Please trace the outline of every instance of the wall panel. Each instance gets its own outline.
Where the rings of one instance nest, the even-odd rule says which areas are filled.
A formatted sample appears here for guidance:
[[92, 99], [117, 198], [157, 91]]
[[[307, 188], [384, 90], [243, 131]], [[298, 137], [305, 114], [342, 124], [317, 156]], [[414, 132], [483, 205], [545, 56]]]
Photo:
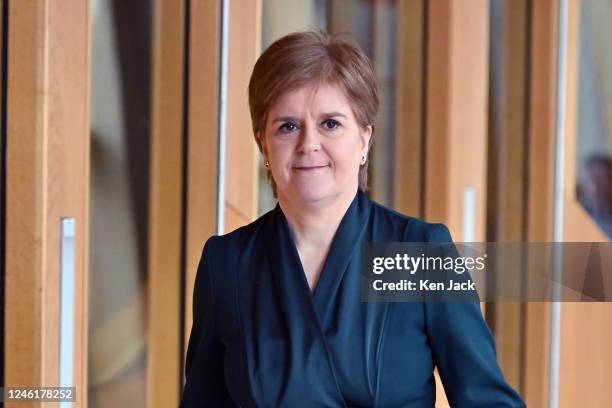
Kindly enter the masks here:
[[7, 159], [6, 324], [6, 386], [55, 386], [59, 382], [60, 220], [64, 217], [74, 217], [76, 222], [75, 251], [75, 321], [73, 378], [77, 391], [77, 406], [84, 406], [87, 398], [87, 306], [89, 175], [89, 50], [90, 28], [89, 3], [76, 0], [67, 0], [60, 2], [35, 1], [11, 3], [9, 11], [7, 138]]
[[399, 212], [418, 217], [422, 217], [423, 187], [422, 179], [424, 175], [424, 165], [423, 114], [425, 110], [424, 103], [423, 82], [426, 78], [424, 61], [425, 41], [425, 2], [421, 0], [410, 0], [397, 2], [397, 61], [395, 130], [394, 181], [394, 200], [393, 207]]
[[151, 408], [174, 406], [178, 405], [182, 366], [181, 349], [181, 300], [183, 241], [183, 150], [184, 84], [185, 16], [184, 1], [158, 0], [154, 3], [152, 81], [150, 182], [148, 300], [147, 395], [147, 406]]
[[[488, 43], [489, 11], [488, 2], [483, 0], [469, 0], [461, 3], [449, 0], [434, 0], [427, 3], [427, 57], [425, 136], [424, 217], [429, 222], [443, 222], [448, 226], [454, 240], [460, 242], [468, 240], [481, 241], [485, 240], [485, 215], [487, 170], [486, 166], [487, 138]], [[439, 385], [437, 399], [439, 407], [448, 406]], [[468, 212], [472, 222], [471, 226], [466, 224]], [[471, 201], [466, 198], [469, 191], [472, 196]], [[469, 200], [473, 204], [470, 208], [466, 207]]]
[[257, 215], [258, 148], [254, 140], [248, 105], [248, 84], [253, 67], [260, 53], [261, 39], [261, 0], [232, 0], [230, 4], [230, 10], [228, 71], [227, 142], [226, 195], [225, 200], [226, 210], [225, 231], [229, 232], [254, 220]]
[[183, 349], [185, 354], [192, 323], [193, 285], [204, 243], [210, 236], [216, 233], [217, 217], [217, 199], [219, 112], [220, 39], [221, 29], [221, 0], [194, 0], [190, 2], [189, 27], [188, 58], [187, 98], [185, 107], [187, 114], [186, 188], [185, 261], [184, 336], [184, 345]]
[[[559, 392], [560, 407], [590, 406], [594, 407], [609, 405], [610, 399], [609, 391], [610, 377], [609, 370], [612, 365], [612, 352], [609, 347], [609, 340], [612, 336], [612, 303], [572, 303], [566, 302], [561, 305]], [[568, 25], [566, 101], [566, 112], [563, 123], [565, 131], [564, 202], [563, 225], [563, 240], [582, 242], [607, 242], [607, 238], [576, 199], [575, 190], [577, 175], [576, 161], [578, 110], [578, 90], [580, 7], [581, 0], [568, 0]]]

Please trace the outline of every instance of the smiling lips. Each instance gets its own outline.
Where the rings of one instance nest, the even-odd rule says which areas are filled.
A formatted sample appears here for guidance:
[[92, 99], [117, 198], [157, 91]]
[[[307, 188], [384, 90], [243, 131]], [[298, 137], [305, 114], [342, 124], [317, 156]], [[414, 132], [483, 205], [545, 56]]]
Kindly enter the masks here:
[[321, 165], [317, 166], [294, 166], [293, 169], [303, 171], [311, 171], [325, 168], [330, 167], [327, 165]]

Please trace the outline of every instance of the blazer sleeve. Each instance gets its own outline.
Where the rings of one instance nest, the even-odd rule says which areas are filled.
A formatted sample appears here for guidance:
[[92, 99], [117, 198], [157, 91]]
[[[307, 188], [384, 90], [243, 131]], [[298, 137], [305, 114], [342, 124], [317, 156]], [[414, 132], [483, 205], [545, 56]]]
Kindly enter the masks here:
[[195, 279], [193, 299], [193, 322], [187, 350], [185, 367], [186, 381], [183, 391], [180, 407], [185, 408], [208, 406], [217, 407], [235, 406], [232, 401], [226, 386], [224, 378], [224, 347], [216, 334], [216, 326], [213, 277], [209, 265], [209, 248], [212, 238], [205, 244]]
[[[494, 339], [482, 315], [479, 301], [436, 301], [424, 303], [427, 333], [434, 360], [439, 372], [449, 402], [452, 407], [525, 407], [525, 403], [514, 389], [507, 384], [497, 360]], [[430, 227], [429, 242], [453, 242], [446, 226], [442, 224], [435, 224]]]

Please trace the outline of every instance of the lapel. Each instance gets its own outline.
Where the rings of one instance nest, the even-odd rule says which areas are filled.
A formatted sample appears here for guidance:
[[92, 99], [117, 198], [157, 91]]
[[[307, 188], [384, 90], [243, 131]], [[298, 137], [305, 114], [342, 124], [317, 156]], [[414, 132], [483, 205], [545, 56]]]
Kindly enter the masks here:
[[[370, 214], [370, 202], [365, 194], [358, 190], [355, 198], [349, 207], [338, 228], [333, 240], [318, 283], [312, 296], [314, 306], [323, 325], [327, 326], [342, 281], [349, 267], [349, 263], [360, 260], [359, 252]], [[360, 290], [356, 295], [360, 296]]]
[[278, 239], [276, 244], [279, 254], [287, 255], [287, 259], [282, 259], [282, 268], [276, 268], [286, 274], [290, 274], [293, 281], [293, 289], [300, 293], [301, 297], [309, 299], [304, 303], [311, 303], [317, 315], [318, 320], [324, 325], [331, 310], [340, 285], [351, 260], [357, 260], [364, 232], [369, 219], [371, 202], [364, 193], [358, 190], [341, 221], [331, 243], [329, 253], [325, 261], [316, 289], [311, 293], [299, 256], [296, 246], [291, 236], [286, 218], [278, 204], [275, 209], [277, 220], [277, 235]]
[[[325, 335], [326, 324], [329, 320], [340, 285], [351, 260], [359, 258], [354, 251], [359, 251], [362, 239], [368, 220], [371, 204], [366, 195], [359, 190], [341, 221], [334, 237], [318, 283], [315, 291], [311, 293], [295, 244], [291, 236], [288, 223], [279, 205], [275, 207], [268, 227], [266, 243], [274, 287], [282, 308], [279, 312], [289, 339], [296, 369], [314, 364], [312, 358], [319, 362], [319, 367], [315, 370], [319, 375], [329, 376], [329, 381], [316, 382], [325, 385], [327, 397], [342, 406], [343, 399], [334, 369], [334, 364]], [[324, 363], [329, 368], [324, 370], [320, 363]], [[323, 361], [316, 359], [323, 356]]]

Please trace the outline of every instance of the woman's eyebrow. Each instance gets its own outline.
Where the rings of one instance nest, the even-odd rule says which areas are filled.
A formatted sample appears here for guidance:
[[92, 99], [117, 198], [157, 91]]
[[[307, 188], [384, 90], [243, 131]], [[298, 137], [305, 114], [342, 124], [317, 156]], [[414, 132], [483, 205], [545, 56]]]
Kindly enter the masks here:
[[346, 115], [340, 112], [339, 112], [333, 111], [335, 112], [322, 113], [321, 116], [324, 117], [342, 117], [346, 119], [347, 117]]
[[281, 116], [283, 117], [278, 117], [274, 119], [272, 123], [281, 122], [298, 121], [298, 119], [294, 117], [288, 116]]
[[[290, 116], [283, 116], [275, 118], [272, 122], [272, 123], [281, 122], [288, 122], [292, 121], [297, 122], [300, 120], [298, 118]], [[342, 117], [346, 119], [347, 117], [346, 115], [340, 112], [334, 111], [332, 112], [328, 112], [322, 113], [321, 112], [320, 117]]]

